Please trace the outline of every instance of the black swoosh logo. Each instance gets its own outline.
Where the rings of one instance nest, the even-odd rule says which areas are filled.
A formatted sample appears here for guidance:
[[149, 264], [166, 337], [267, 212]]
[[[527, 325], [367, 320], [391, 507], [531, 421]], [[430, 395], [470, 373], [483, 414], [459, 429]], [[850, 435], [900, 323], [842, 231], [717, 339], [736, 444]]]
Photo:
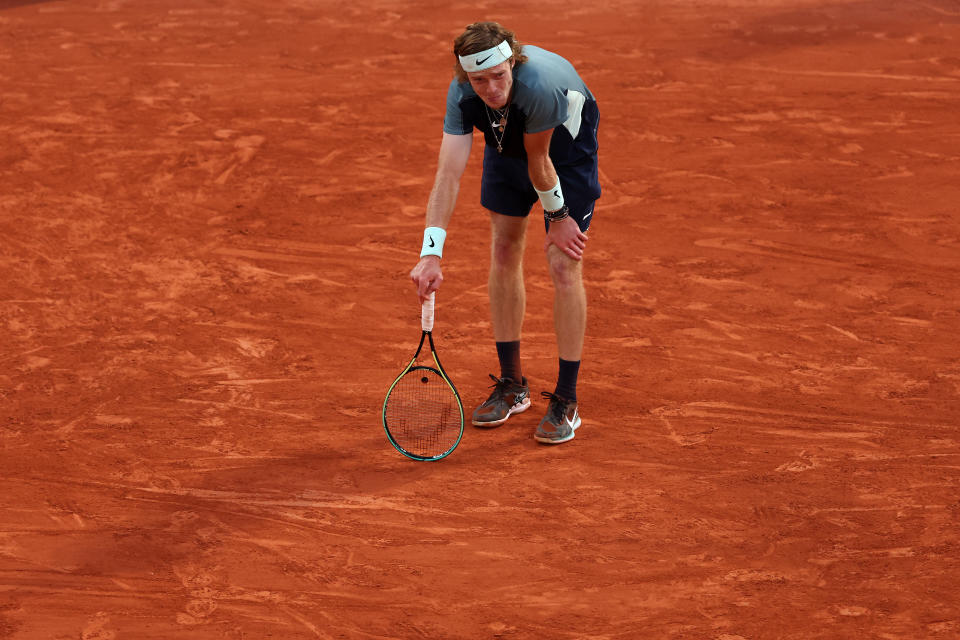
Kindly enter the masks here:
[[477, 59], [476, 64], [477, 66], [481, 65], [491, 57], [492, 57], [492, 54], [488, 56], [482, 59], [483, 60]]
[[434, 241], [432, 237], [433, 236], [428, 236], [430, 242], [428, 246], [432, 249], [435, 245]]
[[559, 191], [554, 191], [553, 195], [559, 198], [560, 196]]

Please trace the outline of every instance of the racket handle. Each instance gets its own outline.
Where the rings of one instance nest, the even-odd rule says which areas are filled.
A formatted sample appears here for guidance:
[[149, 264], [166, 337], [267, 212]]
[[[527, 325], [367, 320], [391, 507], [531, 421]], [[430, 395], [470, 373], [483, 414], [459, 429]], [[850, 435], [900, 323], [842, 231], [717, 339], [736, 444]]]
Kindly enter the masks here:
[[435, 297], [435, 291], [431, 292], [423, 304], [421, 310], [422, 331], [432, 332], [434, 323]]

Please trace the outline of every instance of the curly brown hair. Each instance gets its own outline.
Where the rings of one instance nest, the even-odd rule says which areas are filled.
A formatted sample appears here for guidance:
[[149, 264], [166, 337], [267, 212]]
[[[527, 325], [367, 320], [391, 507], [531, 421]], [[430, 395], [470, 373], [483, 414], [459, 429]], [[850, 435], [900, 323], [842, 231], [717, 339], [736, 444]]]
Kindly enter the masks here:
[[496, 46], [505, 40], [510, 43], [516, 66], [528, 60], [526, 56], [521, 53], [522, 45], [513, 32], [492, 21], [484, 21], [468, 25], [463, 33], [455, 39], [453, 50], [455, 61], [454, 71], [458, 82], [468, 82], [468, 77], [459, 60], [459, 56], [480, 52]]

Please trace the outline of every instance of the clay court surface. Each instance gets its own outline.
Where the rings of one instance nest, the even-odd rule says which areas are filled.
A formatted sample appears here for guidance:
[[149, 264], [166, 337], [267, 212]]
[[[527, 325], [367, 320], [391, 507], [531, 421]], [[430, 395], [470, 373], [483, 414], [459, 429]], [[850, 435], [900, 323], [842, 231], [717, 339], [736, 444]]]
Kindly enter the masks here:
[[[836, 2], [789, 0], [601, 2], [587, 6], [416, 2], [67, 0], [0, 4], [0, 638], [17, 640], [304, 639], [903, 639], [960, 637], [960, 434], [960, 118], [960, 4], [953, 0]], [[603, 188], [584, 264], [591, 309], [579, 394], [584, 424], [571, 444], [545, 448], [531, 438], [557, 371], [549, 284], [539, 223], [529, 228], [524, 366], [537, 400], [532, 410], [489, 432], [470, 428], [453, 455], [438, 463], [414, 463], [390, 448], [379, 421], [383, 395], [419, 339], [419, 309], [407, 274], [416, 260], [438, 146], [454, 36], [476, 19], [495, 19], [574, 62], [600, 103]], [[487, 221], [479, 203], [478, 138], [448, 237], [435, 331], [439, 351], [470, 412], [489, 393], [487, 373], [498, 372], [486, 299]]]

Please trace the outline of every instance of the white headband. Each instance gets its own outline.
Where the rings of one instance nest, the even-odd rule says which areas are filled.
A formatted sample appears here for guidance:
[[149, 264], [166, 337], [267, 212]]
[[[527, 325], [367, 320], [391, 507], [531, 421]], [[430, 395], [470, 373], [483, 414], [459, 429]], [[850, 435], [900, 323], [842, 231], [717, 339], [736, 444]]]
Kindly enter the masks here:
[[466, 56], [458, 56], [462, 67], [465, 72], [475, 72], [484, 70], [498, 65], [510, 59], [513, 53], [510, 43], [506, 39], [497, 46], [478, 53], [470, 54]]

